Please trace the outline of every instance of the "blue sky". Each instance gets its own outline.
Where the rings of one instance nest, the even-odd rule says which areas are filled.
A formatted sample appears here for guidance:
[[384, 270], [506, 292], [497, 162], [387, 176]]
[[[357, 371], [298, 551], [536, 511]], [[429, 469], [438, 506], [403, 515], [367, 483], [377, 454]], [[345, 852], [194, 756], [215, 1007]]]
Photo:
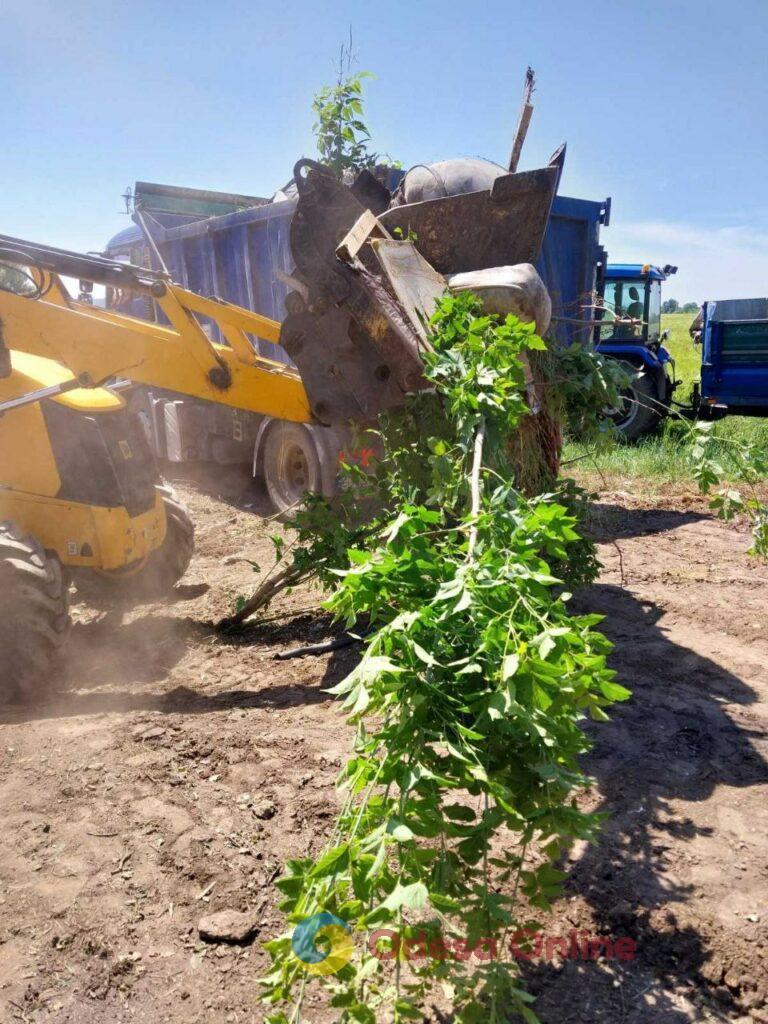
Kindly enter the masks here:
[[569, 143], [562, 193], [597, 199], [613, 196], [613, 220], [603, 237], [612, 259], [679, 264], [681, 270], [666, 292], [683, 300], [768, 294], [768, 0], [567, 3], [543, 0], [532, 4], [497, 0], [483, 4], [391, 0], [386, 4], [298, 0], [283, 4], [241, 0], [130, 0], [0, 0], [0, 139], [0, 232], [79, 249], [98, 249], [127, 222], [120, 193], [136, 179], [267, 195], [286, 181], [298, 156], [313, 153], [311, 98], [317, 88], [331, 80], [340, 42], [352, 27], [360, 66], [377, 74], [367, 88], [367, 116], [376, 147], [408, 164], [473, 154], [504, 162], [511, 144], [526, 64], [536, 69], [535, 114], [520, 167], [539, 166], [563, 139]]

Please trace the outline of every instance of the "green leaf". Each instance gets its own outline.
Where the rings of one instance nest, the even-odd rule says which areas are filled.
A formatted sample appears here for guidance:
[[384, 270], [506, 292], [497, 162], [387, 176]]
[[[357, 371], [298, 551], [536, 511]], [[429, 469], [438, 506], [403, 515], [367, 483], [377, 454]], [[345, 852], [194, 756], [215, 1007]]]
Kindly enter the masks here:
[[419, 881], [405, 886], [399, 883], [383, 903], [385, 908], [392, 911], [396, 911], [402, 908], [417, 910], [425, 908], [428, 897], [428, 891], [425, 885]]
[[414, 1003], [402, 999], [398, 999], [395, 1004], [395, 1008], [398, 1018], [403, 1018], [420, 1021], [423, 1021], [424, 1015]]
[[356, 699], [351, 709], [351, 715], [354, 716], [363, 714], [369, 705], [370, 701], [370, 694], [364, 685], [361, 684], [358, 691]]
[[600, 690], [607, 699], [618, 702], [628, 700], [631, 696], [631, 691], [617, 683], [601, 680], [599, 684]]
[[510, 697], [506, 694], [497, 692], [492, 694], [488, 701], [487, 710], [487, 714], [492, 721], [498, 721], [505, 717], [509, 710], [511, 703]]
[[502, 664], [502, 671], [501, 676], [502, 682], [504, 682], [516, 674], [519, 667], [520, 661], [518, 654], [511, 654], [504, 657]]
[[415, 642], [412, 642], [412, 648], [414, 652], [421, 661], [428, 666], [431, 667], [438, 665], [437, 660], [419, 644]]
[[347, 1013], [350, 1019], [358, 1024], [376, 1024], [376, 1016], [371, 1008], [361, 1003], [357, 1003], [347, 1009]]
[[345, 842], [329, 850], [323, 854], [309, 873], [308, 877], [317, 879], [334, 875], [345, 869], [349, 862], [349, 844]]
[[400, 531], [406, 524], [410, 522], [411, 518], [407, 513], [401, 512], [392, 523], [384, 535], [384, 539], [390, 542], [394, 540], [398, 535]]
[[348, 678], [360, 681], [367, 684], [374, 682], [380, 676], [386, 673], [393, 674], [398, 674], [404, 671], [403, 667], [396, 664], [388, 657], [384, 656], [366, 656]]
[[459, 913], [462, 908], [461, 901], [433, 890], [429, 895], [429, 902], [434, 909], [442, 913], [449, 914]]
[[538, 650], [539, 657], [543, 660], [545, 660], [549, 654], [553, 651], [556, 645], [555, 641], [549, 633], [545, 633], [539, 643]]
[[401, 821], [394, 819], [387, 825], [387, 833], [393, 837], [399, 843], [408, 842], [414, 838], [414, 833], [406, 824]]

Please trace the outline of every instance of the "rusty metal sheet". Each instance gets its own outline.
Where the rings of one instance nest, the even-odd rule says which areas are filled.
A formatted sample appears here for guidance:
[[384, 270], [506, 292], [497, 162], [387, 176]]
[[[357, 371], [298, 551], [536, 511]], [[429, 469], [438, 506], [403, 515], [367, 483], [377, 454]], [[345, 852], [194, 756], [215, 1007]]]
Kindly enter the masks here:
[[393, 292], [425, 348], [432, 348], [428, 341], [426, 322], [435, 310], [437, 302], [448, 290], [447, 282], [421, 255], [412, 242], [403, 240], [372, 238], [370, 244]]
[[542, 169], [499, 176], [490, 190], [445, 197], [392, 208], [380, 216], [381, 224], [393, 235], [398, 228], [405, 237], [414, 232], [417, 249], [428, 262], [443, 275], [521, 263], [535, 263], [539, 255], [559, 177], [559, 169], [554, 165]]

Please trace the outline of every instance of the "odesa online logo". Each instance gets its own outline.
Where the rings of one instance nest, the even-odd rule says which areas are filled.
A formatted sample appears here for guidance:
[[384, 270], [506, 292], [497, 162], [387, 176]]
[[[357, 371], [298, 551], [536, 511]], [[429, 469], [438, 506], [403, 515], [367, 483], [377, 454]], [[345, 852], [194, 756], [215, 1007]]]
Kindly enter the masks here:
[[354, 946], [349, 926], [342, 920], [329, 912], [322, 912], [311, 916], [300, 923], [293, 932], [291, 943], [293, 952], [311, 975], [326, 975], [336, 973], [344, 967], [352, 957]]

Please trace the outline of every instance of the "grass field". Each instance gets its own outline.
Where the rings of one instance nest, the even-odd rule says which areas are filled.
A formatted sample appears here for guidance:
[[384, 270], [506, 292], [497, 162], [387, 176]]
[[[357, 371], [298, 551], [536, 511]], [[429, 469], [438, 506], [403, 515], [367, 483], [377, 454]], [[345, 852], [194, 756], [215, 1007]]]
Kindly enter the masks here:
[[[636, 488], [639, 480], [644, 490], [653, 490], [667, 483], [690, 479], [689, 443], [689, 424], [671, 417], [665, 421], [658, 431], [635, 444], [611, 443], [605, 450], [594, 453], [576, 442], [567, 443], [563, 454], [564, 470], [585, 484], [594, 486], [601, 482], [624, 489]], [[676, 378], [684, 381], [674, 394], [677, 402], [688, 403], [693, 383], [699, 378], [701, 349], [693, 345], [688, 333], [693, 314], [671, 314], [662, 317], [662, 328], [670, 332], [668, 347], [676, 363]], [[768, 447], [768, 418], [731, 416], [716, 424], [714, 429], [719, 437], [753, 441]]]

